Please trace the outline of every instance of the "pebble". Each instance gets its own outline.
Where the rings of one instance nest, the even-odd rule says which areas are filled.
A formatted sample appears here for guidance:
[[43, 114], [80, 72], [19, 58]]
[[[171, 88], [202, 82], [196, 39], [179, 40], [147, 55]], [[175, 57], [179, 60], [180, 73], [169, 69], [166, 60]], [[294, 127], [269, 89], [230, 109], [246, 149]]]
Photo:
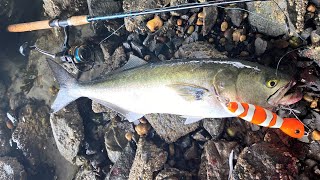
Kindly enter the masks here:
[[125, 134], [125, 138], [129, 141], [131, 141], [133, 137], [133, 133], [132, 132], [128, 132]]
[[177, 21], [177, 25], [180, 26], [181, 26], [183, 22], [182, 23], [182, 19], [178, 19]]
[[234, 42], [239, 42], [240, 40], [241, 33], [237, 30], [235, 30], [232, 35], [232, 38]]
[[8, 129], [13, 129], [14, 127], [13, 123], [9, 120], [7, 122], [6, 120], [6, 125]]
[[199, 19], [197, 19], [196, 25], [201, 26], [203, 25], [203, 21]]
[[317, 107], [317, 100], [313, 100], [310, 105], [310, 108], [314, 108], [313, 109]]
[[221, 31], [224, 32], [228, 29], [228, 23], [225, 21], [221, 23]]
[[135, 128], [135, 129], [138, 135], [143, 136], [147, 134], [150, 128], [150, 125], [148, 124], [143, 124], [142, 123], [138, 124]]
[[145, 55], [144, 58], [145, 61], [149, 61], [151, 58], [151, 56], [149, 55]]
[[214, 39], [213, 38], [209, 38], [208, 41], [209, 43], [213, 43], [214, 41]]
[[246, 35], [241, 35], [239, 39], [240, 42], [242, 42], [246, 40]]
[[148, 122], [146, 118], [143, 117], [139, 119], [140, 123], [145, 124], [149, 123]]
[[315, 129], [312, 133], [312, 139], [318, 141], [320, 140], [320, 132], [316, 130]]
[[303, 97], [304, 100], [308, 102], [312, 102], [314, 100], [309, 94], [305, 94]]
[[163, 22], [160, 18], [159, 16], [155, 16], [153, 19], [148, 21], [146, 25], [149, 29], [151, 32], [156, 32], [154, 31], [162, 27], [163, 26]]
[[241, 51], [240, 56], [243, 57], [249, 56], [249, 52], [245, 51]]
[[169, 144], [169, 153], [170, 157], [173, 157], [175, 153], [175, 148], [173, 143]]
[[190, 26], [187, 31], [188, 34], [192, 34], [193, 33], [195, 28], [193, 27], [195, 26]]
[[314, 13], [316, 10], [316, 6], [312, 4], [310, 4], [307, 8], [308, 11]]
[[198, 18], [204, 18], [204, 14], [205, 13], [202, 12], [198, 13]]
[[320, 35], [315, 32], [317, 31], [312, 31], [311, 34], [311, 40], [312, 44], [315, 44], [319, 42], [320, 40]]
[[289, 41], [289, 43], [291, 47], [296, 48], [300, 46], [301, 42], [301, 40], [297, 37], [292, 37]]

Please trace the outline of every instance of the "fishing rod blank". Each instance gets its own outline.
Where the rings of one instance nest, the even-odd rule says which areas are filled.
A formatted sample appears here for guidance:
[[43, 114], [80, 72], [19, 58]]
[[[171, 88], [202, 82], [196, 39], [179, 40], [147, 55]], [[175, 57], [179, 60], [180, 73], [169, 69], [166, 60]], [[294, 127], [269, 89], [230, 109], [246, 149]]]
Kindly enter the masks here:
[[[32, 31], [36, 30], [49, 29], [55, 27], [60, 27], [75, 26], [84, 25], [95, 21], [116, 19], [128, 17], [132, 17], [142, 15], [152, 14], [166, 12], [183, 10], [195, 8], [199, 8], [213, 6], [223, 5], [237, 3], [251, 2], [255, 0], [233, 0], [229, 1], [221, 0], [216, 1], [212, 1], [200, 3], [189, 3], [175, 6], [160, 8], [143, 10], [141, 11], [134, 11], [105, 16], [89, 16], [85, 15], [79, 16], [73, 16], [67, 19], [61, 20], [57, 19], [49, 20], [38, 21], [25, 23], [13, 24], [8, 26], [7, 29], [10, 32], [21, 32]], [[265, 0], [260, 0], [263, 1]]]

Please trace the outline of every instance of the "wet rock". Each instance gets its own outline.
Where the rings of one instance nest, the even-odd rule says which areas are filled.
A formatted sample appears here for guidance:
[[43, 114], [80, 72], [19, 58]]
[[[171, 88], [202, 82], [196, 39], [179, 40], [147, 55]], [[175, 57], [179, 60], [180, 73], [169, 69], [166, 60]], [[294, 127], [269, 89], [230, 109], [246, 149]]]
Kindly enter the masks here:
[[239, 149], [237, 148], [237, 144], [236, 142], [216, 141], [209, 141], [205, 144], [203, 153], [201, 157], [201, 162], [199, 171], [198, 175], [200, 179], [228, 179], [229, 171], [229, 156], [232, 150]]
[[50, 18], [63, 17], [71, 16], [77, 14], [89, 14], [87, 13], [88, 11], [87, 0], [44, 0], [43, 3], [43, 7], [45, 11], [45, 12]]
[[11, 148], [9, 141], [11, 135], [10, 131], [6, 125], [5, 118], [6, 120], [6, 116], [4, 112], [0, 112], [0, 157], [3, 156], [7, 155], [10, 152]]
[[259, 178], [268, 179], [293, 179], [297, 177], [298, 173], [297, 158], [292, 155], [289, 150], [284, 146], [275, 146], [275, 145], [263, 142], [264, 143], [258, 143], [244, 149], [239, 156], [237, 163], [233, 172], [233, 179], [255, 179]]
[[318, 142], [310, 142], [312, 143], [308, 144], [309, 148], [308, 154], [307, 156], [318, 161], [320, 161], [320, 146]]
[[[123, 3], [123, 8], [124, 12], [137, 11], [148, 9], [150, 9], [157, 8], [159, 4], [161, 4], [162, 3], [158, 0], [157, 1], [151, 0], [124, 0]], [[144, 33], [147, 31], [146, 22], [147, 19], [150, 19], [154, 16], [152, 15], [146, 15], [142, 16], [128, 17], [124, 18], [125, 26], [127, 30], [127, 31], [132, 32], [137, 31], [140, 33]]]
[[299, 55], [303, 57], [304, 57], [314, 60], [320, 67], [320, 46], [309, 46], [311, 47], [307, 47], [306, 49], [300, 51]]
[[264, 40], [259, 37], [255, 40], [255, 54], [258, 55], [258, 56], [262, 54], [266, 51], [267, 47], [267, 41]]
[[[227, 16], [231, 17], [230, 18], [232, 23], [237, 27], [239, 27], [243, 19], [244, 15], [244, 11], [237, 9], [228, 9], [226, 10]], [[244, 8], [240, 6], [242, 5], [240, 3], [238, 6], [234, 5], [229, 6], [229, 8]], [[239, 6], [241, 7], [238, 7]]]
[[227, 56], [223, 55], [223, 54], [216, 50], [215, 50], [213, 45], [206, 42], [200, 41], [199, 41], [192, 43], [188, 44], [184, 44], [178, 49], [174, 55], [175, 58], [191, 58], [189, 59], [196, 58], [227, 58]]
[[[176, 6], [181, 4], [185, 4], [188, 3], [188, 0], [170, 0], [170, 6]], [[185, 14], [186, 11], [184, 10], [180, 11], [170, 11], [170, 14], [173, 16], [179, 16], [183, 14]]]
[[43, 149], [43, 148], [47, 147], [48, 139], [51, 135], [47, 132], [51, 132], [50, 125], [48, 121], [49, 117], [49, 108], [41, 104], [35, 105], [40, 102], [33, 102], [32, 105], [28, 104], [20, 110], [19, 115], [20, 122], [19, 122], [12, 135], [12, 141], [16, 143], [18, 149], [20, 149], [23, 153], [32, 167], [33, 169], [41, 160], [41, 159], [45, 158], [47, 154], [45, 153], [40, 153]]
[[75, 159], [79, 151], [82, 142], [84, 138], [84, 132], [83, 121], [80, 115], [75, 102], [73, 102], [65, 108], [56, 113], [50, 115], [50, 121], [52, 129], [53, 134], [59, 151], [63, 157], [71, 163], [75, 163]]
[[111, 58], [105, 59], [106, 68], [106, 72], [105, 73], [111, 72], [117, 69], [123, 64], [127, 61], [127, 59], [124, 48], [121, 46], [119, 46], [119, 47], [115, 49], [111, 57]]
[[[217, 6], [209, 6], [211, 7], [207, 7], [203, 8], [204, 17], [203, 18], [203, 28], [202, 30], [203, 36], [207, 35], [211, 30], [212, 28], [215, 24], [217, 19], [218, 13], [218, 11]], [[208, 0], [200, 0], [200, 2], [205, 2]]]
[[0, 157], [0, 179], [13, 180], [25, 180], [27, 179], [27, 175], [24, 169], [24, 168], [15, 158], [11, 157]]
[[114, 0], [105, 1], [97, 0], [87, 0], [88, 8], [90, 16], [103, 16], [120, 12], [122, 10], [122, 6], [120, 1]]
[[192, 178], [192, 174], [188, 172], [184, 171], [181, 171], [177, 169], [173, 168], [167, 168], [163, 170], [156, 176], [155, 180], [156, 178], [156, 180], [171, 179], [180, 179], [191, 180]]
[[154, 144], [153, 143], [148, 141], [144, 138], [140, 138], [138, 143], [137, 145], [137, 149], [133, 164], [131, 170], [130, 169], [129, 179], [153, 179], [153, 172], [160, 170], [167, 160], [168, 153], [165, 151], [159, 148]]
[[106, 178], [106, 179], [111, 180], [126, 179], [130, 178], [129, 177], [130, 170], [135, 156], [135, 150], [128, 144], [123, 151], [120, 156], [111, 169], [110, 172]]
[[181, 137], [193, 131], [198, 128], [199, 124], [199, 122], [185, 125], [184, 123], [185, 119], [177, 115], [165, 114], [146, 114], [145, 117], [160, 137], [164, 139], [167, 143], [170, 143], [174, 142]]
[[[277, 36], [281, 35], [289, 33], [288, 32], [286, 22], [286, 18], [284, 14], [285, 13], [288, 18], [289, 24], [290, 32], [294, 32], [294, 27], [290, 19], [288, 12], [287, 1], [283, 0], [275, 0], [276, 3], [272, 2], [250, 2], [246, 3], [247, 5], [247, 10], [251, 12], [253, 12], [249, 14], [249, 21], [252, 26], [256, 27], [258, 31], [267, 35], [273, 36]], [[261, 16], [267, 18], [267, 21], [265, 18], [261, 18]]]
[[134, 132], [133, 127], [131, 123], [127, 121], [116, 121], [114, 118], [107, 126], [104, 138], [105, 140], [105, 144], [108, 156], [110, 160], [114, 163], [118, 160], [121, 155], [122, 152], [127, 145], [128, 144], [128, 140], [126, 139], [125, 134], [128, 132]]
[[219, 118], [215, 118], [213, 119], [204, 119], [203, 122], [203, 126], [206, 131], [210, 134], [213, 140], [218, 138], [222, 133], [223, 132], [226, 121], [225, 119]]

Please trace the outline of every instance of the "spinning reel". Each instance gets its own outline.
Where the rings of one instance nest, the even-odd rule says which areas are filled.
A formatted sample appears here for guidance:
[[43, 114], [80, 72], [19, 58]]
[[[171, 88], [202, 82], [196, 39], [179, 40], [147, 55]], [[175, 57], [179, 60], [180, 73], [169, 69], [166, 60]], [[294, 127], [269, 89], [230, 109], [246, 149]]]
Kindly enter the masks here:
[[73, 64], [74, 67], [81, 72], [89, 71], [93, 68], [95, 61], [95, 56], [90, 46], [86, 45], [69, 46], [68, 43], [69, 38], [68, 31], [68, 27], [64, 27], [64, 33], [65, 37], [61, 52], [55, 53], [51, 53], [39, 48], [35, 45], [30, 46], [28, 42], [26, 42], [22, 45], [20, 46], [19, 51], [23, 56], [24, 56], [28, 55], [31, 50], [35, 50], [39, 52], [52, 58], [60, 58], [60, 60], [64, 63], [68, 63]]

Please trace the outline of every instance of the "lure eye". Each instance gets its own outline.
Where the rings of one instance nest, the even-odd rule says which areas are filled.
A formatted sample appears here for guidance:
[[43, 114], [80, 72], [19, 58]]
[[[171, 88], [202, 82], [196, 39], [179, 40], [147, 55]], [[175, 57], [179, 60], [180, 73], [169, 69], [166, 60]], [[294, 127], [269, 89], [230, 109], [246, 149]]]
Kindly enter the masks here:
[[278, 82], [278, 80], [274, 79], [270, 80], [269, 79], [266, 83], [266, 85], [268, 88], [272, 88], [276, 86]]
[[300, 130], [298, 128], [296, 131], [295, 129], [295, 134], [300, 134]]

